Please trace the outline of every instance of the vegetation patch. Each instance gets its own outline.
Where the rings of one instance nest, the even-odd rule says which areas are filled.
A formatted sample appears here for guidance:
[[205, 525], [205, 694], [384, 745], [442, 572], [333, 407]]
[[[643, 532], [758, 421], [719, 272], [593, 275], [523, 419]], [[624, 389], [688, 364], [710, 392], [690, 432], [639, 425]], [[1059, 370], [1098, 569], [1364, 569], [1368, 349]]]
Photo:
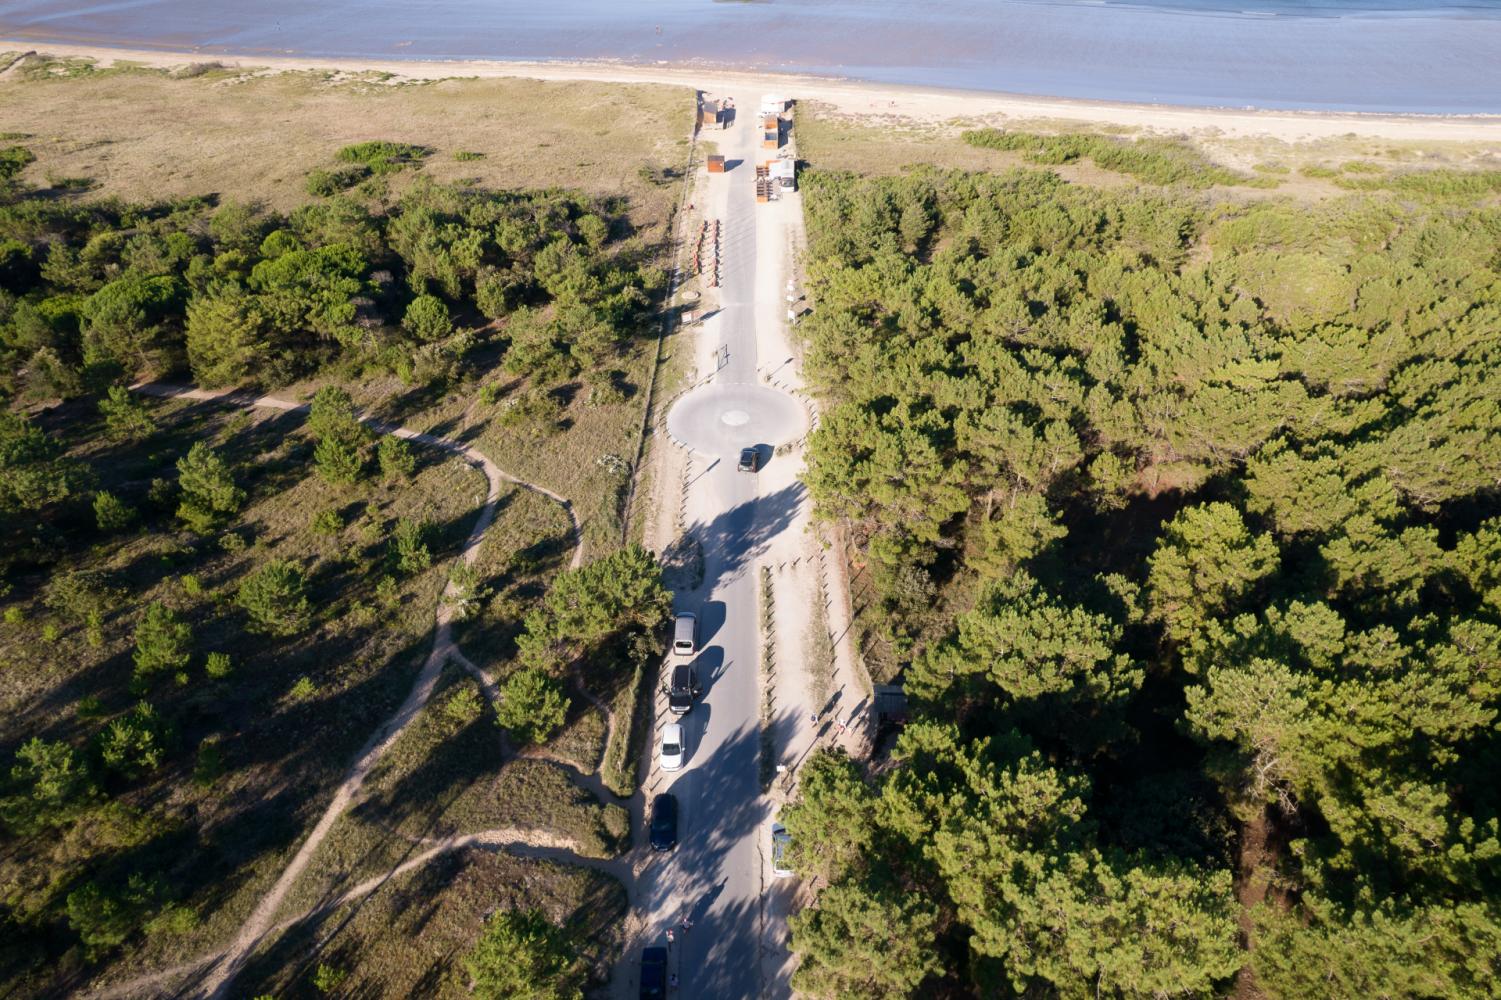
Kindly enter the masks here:
[[[1495, 567], [1501, 544], [1501, 360], [1493, 333], [1501, 292], [1495, 245], [1501, 222], [1485, 175], [1470, 175], [1457, 202], [1436, 175], [1434, 197], [1367, 193], [1309, 206], [1273, 201], [1224, 206], [1176, 192], [1086, 188], [1037, 170], [978, 175], [919, 169], [897, 178], [804, 173], [813, 314], [799, 326], [823, 420], [811, 437], [806, 480], [819, 516], [843, 522], [872, 588], [861, 615], [881, 640], [875, 672], [904, 682], [913, 717], [874, 775], [833, 753], [811, 758], [786, 816], [797, 864], [829, 885], [791, 927], [798, 991], [815, 996], [920, 996], [951, 987], [972, 995], [1218, 996], [1251, 986], [1267, 997], [1476, 994], [1487, 990], [1501, 921], [1494, 862], [1498, 787], [1488, 778], [1500, 701], [1501, 616]], [[1387, 185], [1391, 178], [1341, 172], [1343, 182]], [[1048, 158], [1078, 148], [1021, 143]]]
[[306, 921], [249, 964], [237, 985], [248, 996], [268, 995], [290, 997], [319, 995], [320, 969], [339, 979], [335, 995], [470, 998], [471, 983], [486, 984], [490, 970], [516, 969], [530, 950], [498, 948], [510, 961], [485, 961], [498, 950], [495, 929], [502, 922], [524, 918], [539, 919], [551, 930], [547, 940], [561, 958], [556, 965], [542, 960], [527, 966], [531, 975], [567, 971], [566, 982], [602, 983], [620, 947], [619, 929], [627, 911], [626, 891], [614, 878], [587, 869], [526, 859], [481, 849], [465, 849], [437, 857], [421, 868], [391, 879], [370, 895]]
[[1148, 137], [1133, 139], [1102, 135], [1073, 133], [1053, 135], [992, 129], [966, 131], [962, 138], [970, 144], [982, 148], [1023, 153], [1030, 162], [1047, 165], [1060, 165], [1087, 158], [1103, 169], [1126, 174], [1146, 183], [1161, 185], [1180, 185], [1195, 188], [1246, 183], [1246, 176], [1215, 165], [1188, 143], [1178, 140]]

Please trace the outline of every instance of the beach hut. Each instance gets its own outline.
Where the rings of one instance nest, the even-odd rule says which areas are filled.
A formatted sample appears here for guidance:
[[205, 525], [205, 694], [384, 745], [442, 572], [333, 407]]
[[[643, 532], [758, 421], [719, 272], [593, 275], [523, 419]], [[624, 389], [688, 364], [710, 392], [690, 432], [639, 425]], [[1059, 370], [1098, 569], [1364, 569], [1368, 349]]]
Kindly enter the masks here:
[[725, 173], [725, 157], [722, 155], [709, 155], [706, 160], [708, 173]]

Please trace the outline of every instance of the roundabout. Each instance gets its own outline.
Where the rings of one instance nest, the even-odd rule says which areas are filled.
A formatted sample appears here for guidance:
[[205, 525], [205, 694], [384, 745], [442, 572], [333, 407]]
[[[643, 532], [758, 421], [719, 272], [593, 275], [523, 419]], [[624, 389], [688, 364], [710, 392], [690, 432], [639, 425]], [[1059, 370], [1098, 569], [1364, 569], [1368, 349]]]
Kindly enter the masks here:
[[672, 437], [696, 453], [713, 458], [735, 459], [743, 448], [757, 447], [769, 451], [781, 444], [802, 437], [808, 429], [807, 413], [800, 402], [784, 392], [757, 384], [716, 382], [696, 388], [679, 399], [667, 413], [667, 428]]

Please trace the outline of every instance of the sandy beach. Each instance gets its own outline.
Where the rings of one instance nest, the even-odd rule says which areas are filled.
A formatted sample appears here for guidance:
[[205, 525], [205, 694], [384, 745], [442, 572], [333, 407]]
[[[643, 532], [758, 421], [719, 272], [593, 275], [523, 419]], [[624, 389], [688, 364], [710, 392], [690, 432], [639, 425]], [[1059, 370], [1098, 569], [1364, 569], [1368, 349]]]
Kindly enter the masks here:
[[1047, 121], [1176, 134], [1237, 138], [1263, 137], [1289, 143], [1354, 136], [1409, 142], [1501, 143], [1501, 115], [1388, 115], [1357, 113], [1249, 110], [1099, 102], [873, 84], [816, 76], [726, 71], [712, 67], [565, 62], [350, 60], [135, 49], [0, 39], [0, 50], [43, 52], [59, 56], [92, 58], [106, 64], [121, 60], [160, 69], [205, 62], [271, 71], [333, 70], [352, 73], [373, 71], [414, 80], [465, 77], [668, 84], [719, 92], [777, 92], [796, 99], [820, 101], [840, 114], [918, 124], [953, 122], [995, 124]]

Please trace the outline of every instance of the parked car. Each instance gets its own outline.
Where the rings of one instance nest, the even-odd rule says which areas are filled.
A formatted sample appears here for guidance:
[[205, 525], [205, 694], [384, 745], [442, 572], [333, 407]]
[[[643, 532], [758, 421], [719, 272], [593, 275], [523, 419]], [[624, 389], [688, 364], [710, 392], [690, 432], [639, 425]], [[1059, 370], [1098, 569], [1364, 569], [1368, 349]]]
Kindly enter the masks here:
[[663, 727], [659, 753], [659, 760], [662, 771], [676, 771], [683, 767], [685, 756], [684, 730], [682, 724], [672, 723]]
[[778, 878], [785, 878], [794, 876], [794, 872], [790, 867], [786, 858], [786, 854], [791, 842], [791, 836], [783, 825], [779, 823], [773, 823], [771, 827], [771, 841], [772, 845], [771, 860], [771, 866], [773, 875]]
[[657, 1000], [666, 996], [667, 988], [667, 962], [668, 952], [664, 946], [644, 947], [641, 958], [640, 991], [639, 995], [642, 1000]]
[[673, 667], [670, 683], [668, 689], [668, 708], [673, 714], [680, 715], [687, 713], [692, 707], [695, 699], [701, 692], [695, 667], [690, 664], [680, 664]]
[[660, 793], [653, 798], [650, 817], [650, 844], [654, 851], [667, 851], [675, 847], [677, 841], [678, 805], [675, 796], [669, 793]]
[[697, 619], [695, 613], [685, 612], [675, 616], [674, 625], [673, 652], [678, 655], [693, 656], [697, 651]]
[[753, 447], [742, 449], [737, 466], [737, 471], [754, 473], [759, 470], [760, 458], [759, 449]]

